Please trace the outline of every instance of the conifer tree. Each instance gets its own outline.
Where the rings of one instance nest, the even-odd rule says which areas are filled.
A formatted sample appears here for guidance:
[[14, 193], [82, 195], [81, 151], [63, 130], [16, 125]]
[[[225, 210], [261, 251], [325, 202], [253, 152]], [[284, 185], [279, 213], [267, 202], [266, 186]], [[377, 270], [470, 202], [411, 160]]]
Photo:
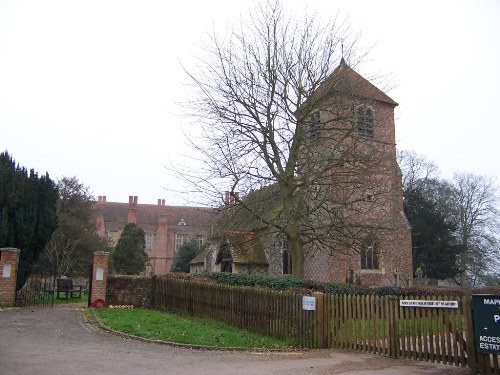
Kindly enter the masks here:
[[204, 247], [199, 245], [199, 243], [192, 241], [182, 245], [174, 257], [173, 263], [171, 269], [172, 272], [184, 272], [189, 273], [190, 268], [189, 263], [199, 254], [204, 250]]
[[112, 255], [112, 261], [115, 271], [119, 274], [131, 275], [138, 274], [146, 269], [145, 267], [148, 257], [144, 250], [145, 248], [145, 234], [143, 229], [134, 224], [130, 223], [125, 226]]
[[0, 247], [15, 247], [21, 250], [20, 259], [21, 263], [35, 264], [38, 260], [40, 254], [50, 239], [53, 232], [57, 227], [56, 204], [58, 197], [57, 187], [47, 174], [40, 176], [32, 169], [28, 172], [26, 168], [17, 165], [14, 159], [5, 151], [0, 154]]

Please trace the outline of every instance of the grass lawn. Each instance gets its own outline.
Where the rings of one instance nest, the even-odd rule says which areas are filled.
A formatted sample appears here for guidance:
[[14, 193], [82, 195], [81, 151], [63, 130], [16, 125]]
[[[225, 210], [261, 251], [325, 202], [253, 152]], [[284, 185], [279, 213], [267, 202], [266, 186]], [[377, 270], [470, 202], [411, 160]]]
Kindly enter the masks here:
[[[81, 298], [57, 298], [57, 294], [54, 295], [54, 305], [64, 304], [73, 303], [87, 302], [88, 300], [88, 296], [86, 293], [82, 293]], [[65, 295], [62, 292], [60, 295], [61, 297]]]
[[292, 346], [292, 342], [277, 339], [237, 328], [211, 319], [190, 317], [141, 308], [127, 309], [115, 309], [104, 308], [95, 310], [96, 316], [106, 325], [115, 330], [146, 338], [160, 339], [165, 341], [188, 344], [224, 347], [263, 348], [276, 348]]

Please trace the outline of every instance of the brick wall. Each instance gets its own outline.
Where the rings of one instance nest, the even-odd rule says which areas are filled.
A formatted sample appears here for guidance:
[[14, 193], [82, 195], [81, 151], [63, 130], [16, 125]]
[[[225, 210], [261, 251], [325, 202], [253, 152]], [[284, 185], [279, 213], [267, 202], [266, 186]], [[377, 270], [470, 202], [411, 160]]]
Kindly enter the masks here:
[[132, 305], [136, 307], [150, 307], [152, 304], [152, 290], [153, 282], [151, 277], [129, 276], [109, 276], [107, 280], [106, 301], [108, 305]]
[[15, 248], [1, 248], [0, 251], [0, 306], [4, 307], [13, 306], [15, 302], [16, 283], [18, 262], [19, 260], [20, 250]]

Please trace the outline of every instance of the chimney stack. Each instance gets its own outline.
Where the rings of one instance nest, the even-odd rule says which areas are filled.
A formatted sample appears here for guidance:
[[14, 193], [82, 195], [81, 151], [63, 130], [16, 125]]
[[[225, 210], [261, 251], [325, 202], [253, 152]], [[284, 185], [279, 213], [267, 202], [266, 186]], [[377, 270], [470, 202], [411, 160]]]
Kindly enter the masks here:
[[162, 199], [162, 206], [165, 206], [165, 199]]
[[158, 199], [157, 201], [157, 205], [160, 206], [161, 206], [161, 199]]
[[106, 196], [102, 196], [102, 202], [105, 203], [106, 201]]
[[102, 196], [98, 196], [98, 202], [102, 202]]
[[138, 209], [137, 207], [138, 197], [136, 196], [129, 196], [129, 200], [128, 217], [127, 222], [130, 223], [137, 224], [137, 213]]
[[229, 199], [230, 195], [230, 194], [227, 190], [225, 193], [225, 197], [224, 201], [226, 206], [228, 206], [230, 203]]

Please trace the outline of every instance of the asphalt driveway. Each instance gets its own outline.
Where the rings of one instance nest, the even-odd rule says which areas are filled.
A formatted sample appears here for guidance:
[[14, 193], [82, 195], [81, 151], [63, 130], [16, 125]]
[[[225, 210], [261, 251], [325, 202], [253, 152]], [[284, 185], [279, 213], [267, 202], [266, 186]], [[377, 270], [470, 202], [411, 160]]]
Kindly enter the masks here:
[[236, 374], [254, 375], [259, 374], [295, 375], [301, 374], [316, 375], [339, 374], [357, 375], [370, 374], [390, 375], [411, 374], [468, 374], [467, 370], [451, 366], [404, 360], [396, 360], [375, 355], [334, 350], [321, 350], [285, 353], [228, 352], [186, 349], [128, 339], [103, 331], [91, 323], [85, 322], [79, 307], [74, 305], [64, 305], [51, 308], [25, 308], [0, 311], [0, 375], [80, 375], [94, 374], [125, 375], [190, 374], [213, 375]]

